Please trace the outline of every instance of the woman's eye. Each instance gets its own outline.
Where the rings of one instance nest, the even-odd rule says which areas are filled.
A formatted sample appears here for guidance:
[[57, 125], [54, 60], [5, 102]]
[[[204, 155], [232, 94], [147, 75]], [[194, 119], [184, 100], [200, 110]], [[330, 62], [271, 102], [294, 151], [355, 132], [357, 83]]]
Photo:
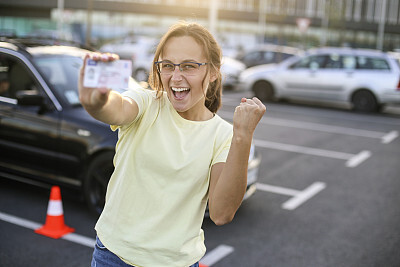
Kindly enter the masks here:
[[168, 63], [164, 63], [162, 67], [164, 69], [172, 69], [173, 67], [173, 65]]
[[196, 67], [196, 65], [194, 64], [181, 64], [183, 65], [182, 68], [183, 69], [188, 70], [197, 68]]

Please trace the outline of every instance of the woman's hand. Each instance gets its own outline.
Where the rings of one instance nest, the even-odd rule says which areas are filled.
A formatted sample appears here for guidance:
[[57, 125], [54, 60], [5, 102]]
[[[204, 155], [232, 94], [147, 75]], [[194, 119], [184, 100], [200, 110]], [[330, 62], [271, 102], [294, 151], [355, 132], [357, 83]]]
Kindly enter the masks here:
[[78, 83], [79, 93], [79, 98], [82, 105], [87, 109], [93, 109], [91, 110], [101, 109], [106, 103], [109, 97], [110, 89], [106, 88], [89, 88], [83, 86], [84, 76], [86, 64], [87, 59], [91, 59], [97, 61], [109, 62], [119, 59], [118, 55], [107, 53], [103, 54], [99, 53], [92, 53], [85, 56], [83, 65], [80, 71], [79, 79]]
[[258, 98], [254, 97], [252, 99], [248, 99], [244, 98], [241, 99], [241, 103], [235, 109], [233, 120], [234, 134], [241, 136], [248, 136], [248, 135], [252, 136], [254, 132], [257, 125], [263, 116], [266, 110], [265, 106]]

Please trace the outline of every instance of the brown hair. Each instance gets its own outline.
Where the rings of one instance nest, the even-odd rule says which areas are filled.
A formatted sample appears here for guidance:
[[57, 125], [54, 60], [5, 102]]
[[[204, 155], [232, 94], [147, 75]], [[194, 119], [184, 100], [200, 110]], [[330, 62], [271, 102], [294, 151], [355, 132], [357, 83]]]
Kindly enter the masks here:
[[[203, 51], [207, 61], [207, 69], [215, 75], [216, 79], [210, 83], [205, 98], [205, 105], [211, 112], [216, 113], [221, 106], [222, 86], [222, 76], [220, 71], [222, 54], [221, 49], [212, 34], [204, 27], [196, 23], [179, 22], [171, 27], [167, 33], [162, 38], [157, 47], [154, 58], [154, 62], [158, 61], [163, 51], [165, 44], [170, 38], [175, 37], [190, 36], [203, 47]], [[157, 70], [155, 64], [152, 65], [148, 82], [150, 86], [157, 91], [157, 95], [159, 98], [164, 90], [160, 75]]]

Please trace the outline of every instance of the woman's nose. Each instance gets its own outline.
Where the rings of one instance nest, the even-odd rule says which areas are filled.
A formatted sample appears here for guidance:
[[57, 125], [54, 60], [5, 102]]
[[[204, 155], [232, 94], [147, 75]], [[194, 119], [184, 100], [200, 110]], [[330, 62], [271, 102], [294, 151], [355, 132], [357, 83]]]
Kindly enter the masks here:
[[170, 79], [175, 80], [181, 80], [182, 78], [182, 73], [180, 69], [180, 66], [175, 66], [175, 68], [172, 74], [172, 78]]

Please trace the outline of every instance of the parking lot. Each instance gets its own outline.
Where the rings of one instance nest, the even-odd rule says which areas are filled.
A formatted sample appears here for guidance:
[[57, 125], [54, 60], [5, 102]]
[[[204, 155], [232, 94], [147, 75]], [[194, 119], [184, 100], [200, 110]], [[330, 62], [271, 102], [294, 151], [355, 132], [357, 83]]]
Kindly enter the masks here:
[[[256, 192], [243, 203], [232, 223], [221, 227], [216, 226], [207, 218], [203, 224], [208, 252], [201, 262], [205, 266], [225, 267], [230, 266], [246, 267], [271, 266], [400, 266], [400, 255], [398, 251], [400, 244], [400, 196], [398, 192], [400, 185], [400, 108], [389, 108], [378, 114], [361, 114], [350, 111], [346, 106], [314, 105], [299, 103], [267, 103], [267, 111], [256, 131], [254, 141], [257, 151], [263, 155]], [[89, 214], [84, 204], [73, 196], [74, 191], [62, 190], [65, 220], [67, 225], [75, 228], [75, 233], [56, 240], [34, 233], [33, 229], [44, 223], [49, 195], [49, 188], [39, 188], [0, 178], [0, 237], [3, 241], [0, 246], [0, 266], [89, 266], [95, 234], [93, 229], [96, 219]], [[223, 107], [218, 115], [231, 122], [235, 105], [239, 103], [242, 93], [226, 92], [223, 99]]]

